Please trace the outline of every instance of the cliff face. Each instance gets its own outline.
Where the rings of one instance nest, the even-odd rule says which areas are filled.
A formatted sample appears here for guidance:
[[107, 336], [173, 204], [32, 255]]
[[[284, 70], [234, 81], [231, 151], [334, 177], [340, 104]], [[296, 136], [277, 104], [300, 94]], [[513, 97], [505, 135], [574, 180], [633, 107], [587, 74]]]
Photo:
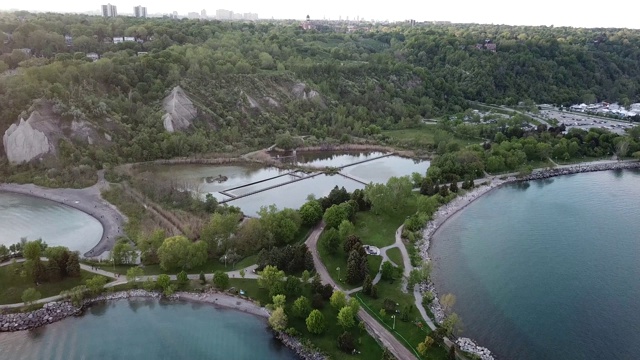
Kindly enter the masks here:
[[35, 111], [28, 120], [20, 119], [19, 124], [12, 124], [3, 136], [3, 143], [5, 152], [10, 162], [19, 164], [20, 163], [28, 162], [32, 160], [45, 155], [51, 152], [53, 148], [45, 133], [36, 129], [31, 126], [30, 121], [34, 117]]
[[18, 122], [11, 125], [4, 133], [2, 140], [4, 151], [9, 161], [15, 164], [30, 162], [51, 156], [56, 157], [59, 141], [64, 140], [76, 144], [85, 144], [108, 148], [111, 143], [111, 135], [106, 131], [116, 130], [117, 124], [109, 125], [108, 118], [105, 122], [111, 130], [106, 130], [105, 127], [101, 128], [86, 120], [64, 120], [54, 112], [52, 104], [41, 100], [26, 120], [21, 118]]
[[162, 119], [164, 127], [168, 132], [183, 131], [190, 127], [193, 119], [197, 116], [197, 109], [181, 87], [175, 86], [171, 92], [163, 101], [163, 108], [166, 112]]

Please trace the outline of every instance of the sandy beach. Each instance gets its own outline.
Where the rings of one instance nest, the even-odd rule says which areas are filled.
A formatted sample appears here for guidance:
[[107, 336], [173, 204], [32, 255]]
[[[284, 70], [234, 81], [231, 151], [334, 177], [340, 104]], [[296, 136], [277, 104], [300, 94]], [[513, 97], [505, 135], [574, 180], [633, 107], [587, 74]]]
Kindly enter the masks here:
[[57, 202], [71, 207], [86, 213], [90, 215], [100, 222], [103, 228], [102, 236], [98, 243], [89, 251], [81, 255], [85, 257], [96, 257], [109, 250], [113, 247], [117, 238], [125, 235], [123, 226], [128, 220], [116, 207], [102, 198], [100, 193], [102, 189], [108, 185], [99, 172], [99, 182], [90, 187], [82, 189], [56, 188], [46, 188], [31, 184], [0, 184], [0, 191], [16, 193], [45, 199]]
[[218, 292], [204, 293], [178, 292], [172, 296], [173, 299], [190, 301], [206, 303], [222, 307], [240, 311], [266, 318], [270, 317], [268, 311], [264, 308], [249, 300]]

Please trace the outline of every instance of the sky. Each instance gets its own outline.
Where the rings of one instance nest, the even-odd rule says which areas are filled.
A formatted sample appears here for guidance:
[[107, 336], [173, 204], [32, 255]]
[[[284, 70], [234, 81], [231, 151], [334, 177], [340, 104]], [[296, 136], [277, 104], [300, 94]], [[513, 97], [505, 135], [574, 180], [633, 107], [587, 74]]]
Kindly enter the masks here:
[[[134, 5], [146, 6], [149, 14], [177, 12], [182, 15], [192, 12], [199, 12], [204, 8], [209, 16], [214, 16], [217, 9], [225, 9], [242, 13], [249, 12], [258, 13], [260, 19], [304, 19], [308, 14], [313, 19], [350, 19], [358, 17], [366, 19], [397, 21], [412, 19], [419, 21], [449, 21], [459, 23], [475, 23], [521, 25], [545, 25], [583, 27], [613, 27], [640, 28], [640, 4], [634, 0], [611, 0], [607, 1], [583, 0], [540, 0], [528, 2], [522, 2], [506, 0], [430, 0], [395, 0], [391, 1], [369, 0], [322, 0], [318, 1], [300, 0], [220, 0], [216, 1], [194, 0], [180, 1], [158, 0], [108, 0], [118, 7], [118, 14], [132, 13]], [[4, 1], [0, 8], [4, 10], [32, 10], [62, 12], [76, 12], [99, 11], [101, 5], [107, 3], [99, 0], [65, 0], [58, 2], [47, 0], [23, 0], [16, 2]]]

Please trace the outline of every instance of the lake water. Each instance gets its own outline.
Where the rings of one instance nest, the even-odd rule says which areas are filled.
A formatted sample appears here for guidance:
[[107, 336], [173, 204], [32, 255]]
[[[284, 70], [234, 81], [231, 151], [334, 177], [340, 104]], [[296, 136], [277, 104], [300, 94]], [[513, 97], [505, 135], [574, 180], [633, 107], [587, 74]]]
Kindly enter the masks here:
[[102, 236], [103, 230], [102, 226], [98, 220], [85, 213], [67, 206], [52, 201], [14, 193], [0, 192], [0, 244], [9, 245], [19, 242], [22, 237], [32, 240], [42, 238], [49, 246], [65, 246], [74, 251], [78, 251], [82, 254], [95, 246]]
[[168, 303], [152, 299], [114, 301], [91, 307], [83, 317], [71, 318], [30, 331], [10, 333], [0, 333], [0, 360], [50, 360], [99, 359], [103, 360], [146, 359], [235, 359], [239, 360], [276, 359], [290, 360], [298, 358], [292, 351], [285, 347], [268, 332], [266, 321], [255, 316], [236, 311], [216, 308], [210, 305], [180, 302]]
[[453, 293], [458, 298], [454, 308], [464, 323], [462, 336], [471, 337], [497, 354], [500, 359], [638, 359], [640, 352], [640, 235], [640, 173], [632, 171], [611, 171], [567, 176], [504, 187], [484, 196], [450, 219], [436, 234], [432, 244], [431, 255], [435, 261], [433, 279], [440, 294]]
[[[149, 167], [145, 169], [165, 178], [177, 181], [203, 196], [209, 193], [220, 201], [230, 200], [227, 204], [240, 207], [246, 215], [255, 216], [260, 207], [274, 204], [280, 209], [287, 207], [296, 209], [306, 202], [307, 196], [311, 194], [320, 197], [327, 195], [335, 186], [344, 187], [348, 191], [365, 188], [364, 182], [386, 183], [389, 178], [411, 175], [414, 171], [425, 175], [430, 161], [418, 161], [397, 156], [390, 156], [361, 163], [357, 162], [378, 157], [385, 154], [380, 152], [306, 152], [297, 154], [296, 161], [301, 164], [336, 167], [347, 166], [340, 172], [357, 180], [338, 175], [319, 175], [235, 200], [221, 192], [234, 196], [239, 196], [291, 181], [308, 175], [299, 172], [295, 175], [288, 175], [292, 170], [283, 170], [272, 167], [266, 168], [255, 165], [227, 165], [223, 166], [205, 165], [165, 165]], [[229, 180], [219, 183], [217, 181], [207, 182], [207, 177], [215, 178], [220, 175], [227, 176]], [[255, 182], [259, 183], [243, 186]]]

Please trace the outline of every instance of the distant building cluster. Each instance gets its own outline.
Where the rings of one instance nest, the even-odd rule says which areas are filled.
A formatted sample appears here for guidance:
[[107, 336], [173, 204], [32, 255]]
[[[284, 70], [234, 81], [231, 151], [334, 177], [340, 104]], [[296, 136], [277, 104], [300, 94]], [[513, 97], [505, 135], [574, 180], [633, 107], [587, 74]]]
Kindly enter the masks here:
[[117, 15], [117, 8], [116, 6], [109, 3], [110, 4], [104, 5], [102, 5], [102, 16], [105, 17], [116, 17]]
[[233, 11], [221, 9], [216, 10], [216, 14], [215, 18], [218, 20], [247, 20], [254, 21], [258, 20], [258, 13], [234, 13]]
[[629, 117], [640, 116], [640, 103], [636, 103], [632, 104], [627, 108], [621, 105], [614, 103], [601, 102], [588, 105], [584, 103], [571, 105], [569, 110], [578, 112], [598, 114], [605, 115], [615, 115], [624, 118]]
[[139, 6], [134, 7], [134, 17], [139, 18], [147, 18], [147, 8], [139, 5]]

